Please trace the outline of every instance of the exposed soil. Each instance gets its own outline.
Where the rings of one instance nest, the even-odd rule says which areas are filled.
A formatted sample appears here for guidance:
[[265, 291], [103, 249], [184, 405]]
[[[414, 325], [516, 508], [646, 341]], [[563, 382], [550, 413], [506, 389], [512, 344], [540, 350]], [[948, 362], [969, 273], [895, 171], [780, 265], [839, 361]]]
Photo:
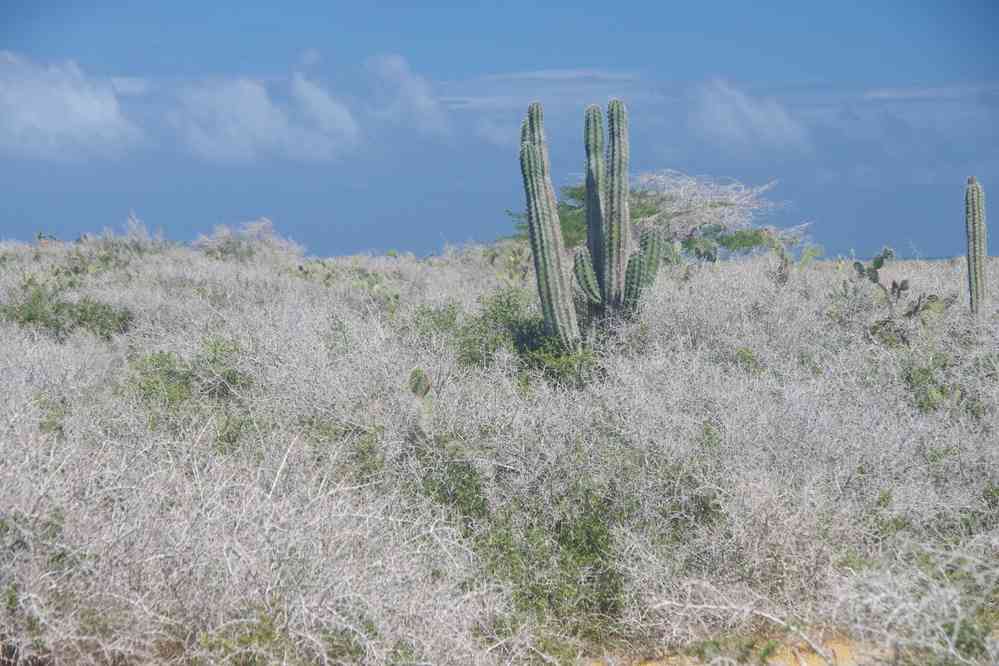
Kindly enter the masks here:
[[836, 636], [816, 644], [825, 652], [828, 659], [816, 653], [814, 649], [802, 641], [787, 640], [765, 653], [758, 650], [740, 659], [740, 655], [733, 654], [723, 658], [704, 658], [675, 654], [659, 658], [607, 657], [585, 661], [583, 666], [706, 666], [710, 664], [720, 664], [727, 666], [738, 664], [749, 664], [773, 666], [862, 666], [893, 663], [892, 656], [882, 648], [857, 642], [847, 638]]

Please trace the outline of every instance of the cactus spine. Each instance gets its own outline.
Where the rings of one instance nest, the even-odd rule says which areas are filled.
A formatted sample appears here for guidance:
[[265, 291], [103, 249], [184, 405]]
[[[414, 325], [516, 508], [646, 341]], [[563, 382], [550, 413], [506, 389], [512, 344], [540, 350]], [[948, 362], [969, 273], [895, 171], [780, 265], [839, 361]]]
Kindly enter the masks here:
[[965, 216], [967, 240], [967, 256], [970, 302], [970, 307], [972, 314], [977, 315], [980, 311], [985, 294], [985, 263], [987, 255], [987, 249], [984, 193], [980, 185], [973, 176], [968, 177], [965, 200]]
[[[624, 103], [612, 99], [608, 106], [608, 142], [605, 155], [602, 117], [599, 106], [591, 105], [585, 111], [584, 140], [586, 155], [586, 199], [587, 245], [576, 253], [573, 270], [577, 282], [594, 313], [600, 316], [616, 310], [634, 311], [643, 290], [654, 282], [664, 251], [664, 241], [657, 230], [646, 230], [642, 235], [639, 252], [632, 255], [628, 168], [629, 164], [628, 122]], [[577, 348], [580, 337], [571, 291], [562, 267], [563, 245], [542, 122], [542, 107], [536, 102], [531, 104], [521, 130], [521, 164], [528, 207], [528, 227], [546, 330], [558, 336], [568, 348]]]
[[576, 349], [581, 338], [570, 289], [563, 267], [564, 252], [554, 191], [551, 181], [548, 154], [543, 131], [541, 104], [532, 102], [522, 126], [520, 160], [527, 202], [528, 228], [536, 274], [536, 279], [547, 333], [558, 337], [566, 349]]

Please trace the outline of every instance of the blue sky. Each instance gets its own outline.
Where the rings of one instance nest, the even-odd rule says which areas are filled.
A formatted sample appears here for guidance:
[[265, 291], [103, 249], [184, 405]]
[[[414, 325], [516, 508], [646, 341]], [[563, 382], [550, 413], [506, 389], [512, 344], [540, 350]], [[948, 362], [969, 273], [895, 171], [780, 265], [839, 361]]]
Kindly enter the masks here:
[[235, 225], [264, 216], [316, 256], [396, 249], [426, 256], [447, 242], [488, 241], [513, 232], [504, 210], [525, 208], [518, 159], [519, 126], [530, 101], [542, 101], [556, 187], [578, 182], [583, 168], [582, 124], [585, 105], [620, 97], [630, 110], [632, 176], [668, 169], [756, 186], [780, 181], [765, 197], [788, 204], [759, 222], [787, 226], [811, 221], [810, 236], [831, 255], [871, 256], [887, 243], [901, 256], [943, 257], [964, 254], [963, 195], [966, 176], [977, 175], [989, 196], [999, 183], [999, 3], [979, 0], [927, 2], [588, 2], [406, 2], [72, 2], [5, 0], [0, 31], [0, 238], [29, 240], [40, 230], [67, 240], [108, 227], [121, 230], [129, 210], [173, 240], [189, 241], [219, 224]]

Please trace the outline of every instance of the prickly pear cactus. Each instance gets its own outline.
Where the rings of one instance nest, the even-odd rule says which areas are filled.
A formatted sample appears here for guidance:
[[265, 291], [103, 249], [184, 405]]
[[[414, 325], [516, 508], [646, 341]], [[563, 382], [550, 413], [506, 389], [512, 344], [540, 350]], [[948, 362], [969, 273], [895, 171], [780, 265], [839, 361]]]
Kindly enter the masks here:
[[411, 373], [409, 379], [408, 384], [411, 391], [418, 399], [422, 399], [426, 397], [431, 388], [430, 380], [425, 371], [421, 368], [414, 368]]

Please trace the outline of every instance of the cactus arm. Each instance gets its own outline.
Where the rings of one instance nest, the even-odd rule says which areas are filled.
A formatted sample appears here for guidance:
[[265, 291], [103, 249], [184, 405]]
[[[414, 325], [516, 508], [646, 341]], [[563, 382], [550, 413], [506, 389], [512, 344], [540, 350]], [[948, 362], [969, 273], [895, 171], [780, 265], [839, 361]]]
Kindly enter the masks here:
[[607, 184], [603, 190], [604, 196], [603, 234], [604, 274], [605, 281], [602, 285], [605, 305], [612, 307], [622, 304], [626, 267], [630, 251], [629, 183], [628, 178], [629, 158], [628, 127], [626, 111], [623, 103], [612, 99], [608, 106], [608, 133]]
[[634, 254], [629, 260], [626, 272], [625, 289], [625, 307], [630, 310], [634, 310], [637, 306], [643, 291], [654, 284], [662, 258], [664, 244], [660, 234], [654, 229], [648, 229], [643, 232], [640, 243], [640, 251]]
[[586, 248], [580, 248], [575, 255], [574, 267], [574, 272], [577, 283], [586, 296], [589, 302], [595, 305], [602, 304], [602, 299], [598, 281], [592, 263], [590, 255]]
[[[546, 190], [552, 210], [558, 212], [557, 200], [551, 178], [549, 154], [543, 126], [543, 110], [539, 101], [529, 104], [528, 114], [522, 126], [522, 143], [526, 141], [538, 147], [540, 151]], [[560, 232], [557, 240], [561, 251], [562, 247], [562, 240]]]
[[967, 240], [967, 257], [970, 306], [972, 314], [977, 315], [982, 307], [985, 293], [985, 264], [987, 253], [984, 192], [974, 176], [968, 178], [965, 199], [965, 216]]
[[[586, 155], [586, 204], [587, 244], [595, 278], [600, 289], [606, 280], [603, 241], [604, 194], [602, 188], [605, 183], [605, 175], [603, 123], [600, 107], [596, 105], [591, 105], [585, 110], [584, 131], [584, 140]], [[602, 298], [596, 302], [602, 302]]]
[[642, 288], [643, 255], [639, 252], [631, 256], [627, 264], [623, 305], [625, 310], [634, 311], [637, 307]]
[[536, 274], [537, 285], [547, 332], [558, 337], [567, 348], [576, 349], [580, 338], [578, 324], [562, 265], [561, 240], [557, 211], [552, 204], [546, 183], [542, 153], [539, 147], [531, 143], [523, 143], [521, 149], [521, 166], [527, 202], [528, 228]]
[[656, 229], [651, 228], [643, 231], [640, 241], [640, 251], [643, 255], [642, 270], [642, 288], [653, 287], [660, 266], [663, 260], [665, 248], [665, 242], [660, 232]]

